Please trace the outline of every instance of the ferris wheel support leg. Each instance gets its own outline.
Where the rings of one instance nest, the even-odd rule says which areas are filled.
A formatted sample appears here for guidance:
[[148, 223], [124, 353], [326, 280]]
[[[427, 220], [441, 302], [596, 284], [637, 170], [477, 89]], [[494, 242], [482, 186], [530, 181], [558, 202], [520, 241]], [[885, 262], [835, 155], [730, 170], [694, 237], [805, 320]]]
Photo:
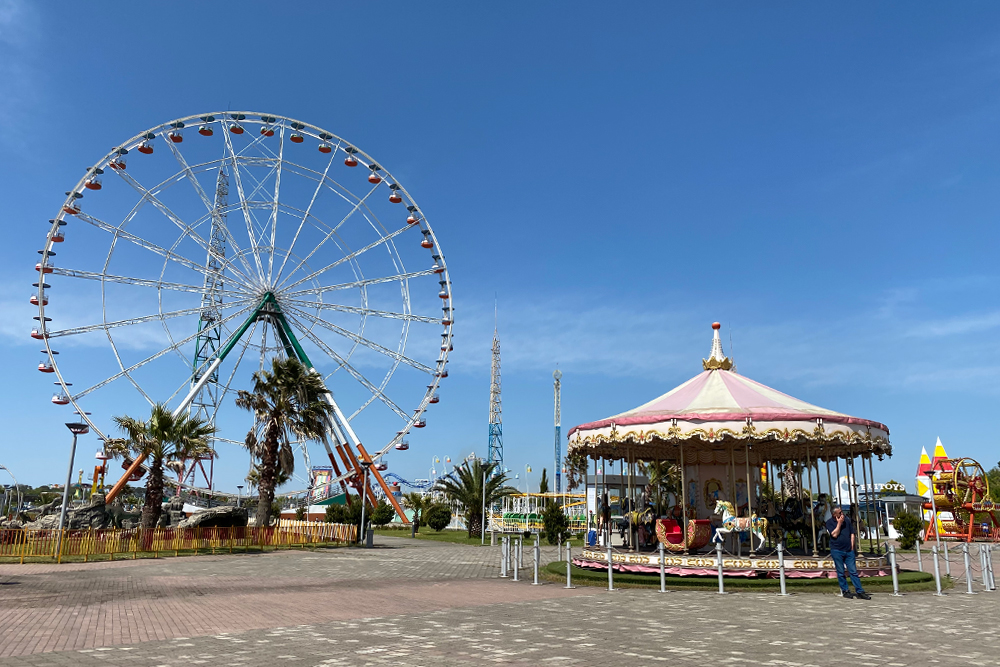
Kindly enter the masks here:
[[[340, 478], [342, 474], [338, 465], [335, 457], [328, 443], [323, 442], [325, 449], [334, 471], [337, 477]], [[349, 508], [351, 505], [351, 500], [347, 485], [343, 479], [340, 480], [340, 485], [345, 495], [346, 503]]]
[[345, 444], [344, 449], [352, 463], [353, 470], [357, 471], [359, 476], [362, 480], [362, 493], [374, 507], [376, 504], [376, 500], [373, 492], [370, 487], [364, 479], [362, 472], [362, 467], [357, 457], [351, 448], [349, 444]]
[[[404, 526], [410, 523], [409, 519], [407, 518], [403, 509], [400, 505], [377, 469], [372, 465], [370, 465], [370, 470], [381, 487], [386, 497], [392, 505]], [[362, 459], [370, 464], [373, 462], [363, 445], [359, 443], [357, 446]]]

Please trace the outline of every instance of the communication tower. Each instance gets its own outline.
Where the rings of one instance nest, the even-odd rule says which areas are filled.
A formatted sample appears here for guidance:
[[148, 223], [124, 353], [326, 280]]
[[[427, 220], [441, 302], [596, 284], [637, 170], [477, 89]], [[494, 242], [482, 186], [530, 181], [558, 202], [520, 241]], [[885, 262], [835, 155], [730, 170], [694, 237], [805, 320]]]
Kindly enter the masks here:
[[497, 463], [493, 474], [499, 474], [503, 472], [503, 454], [501, 408], [501, 368], [500, 345], [497, 330], [495, 326], [492, 348], [492, 356], [490, 402], [488, 463]]

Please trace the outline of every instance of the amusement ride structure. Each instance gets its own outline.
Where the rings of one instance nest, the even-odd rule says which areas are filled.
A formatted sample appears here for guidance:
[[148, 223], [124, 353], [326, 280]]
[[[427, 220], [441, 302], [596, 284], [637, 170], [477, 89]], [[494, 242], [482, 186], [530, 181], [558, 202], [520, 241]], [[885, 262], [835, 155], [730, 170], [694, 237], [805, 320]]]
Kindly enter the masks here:
[[[640, 517], [630, 520], [632, 527], [627, 553], [585, 549], [577, 564], [605, 568], [609, 555], [616, 568], [634, 571], [655, 571], [658, 560], [652, 548], [656, 539], [672, 555], [667, 571], [678, 574], [703, 574], [706, 567], [720, 565], [732, 576], [774, 576], [779, 564], [774, 552], [762, 548], [759, 538], [770, 525], [779, 529], [772, 544], [782, 543], [788, 534], [798, 534], [798, 555], [788, 563], [789, 576], [832, 576], [834, 563], [819, 553], [820, 536], [834, 487], [833, 467], [839, 480], [841, 463], [852, 478], [872, 478], [872, 460], [892, 453], [886, 425], [814, 406], [735, 373], [732, 360], [724, 355], [719, 334], [720, 324], [715, 322], [711, 353], [702, 363], [703, 372], [658, 398], [627, 412], [572, 428], [569, 433], [568, 458], [579, 475], [593, 459], [595, 485], [599, 469], [620, 461], [630, 481], [625, 494], [630, 507], [644, 507], [646, 492], [632, 484], [639, 462], [674, 465], [679, 474], [679, 490], [665, 515]], [[746, 554], [725, 557], [722, 564], [696, 554], [716, 535], [752, 530], [757, 536]], [[887, 564], [879, 544], [868, 538], [868, 554], [858, 558], [858, 569], [869, 574], [883, 572]], [[596, 511], [605, 546], [611, 543], [608, 488], [595, 488]], [[857, 526], [864, 511], [854, 488], [850, 506]], [[781, 490], [763, 494], [765, 473], [767, 480], [781, 479]], [[742, 548], [738, 539], [729, 554]], [[875, 525], [870, 515], [865, 523]], [[821, 502], [813, 504], [813, 493]]]
[[926, 540], [930, 541], [936, 538], [968, 542], [981, 541], [995, 542], [1000, 540], [1000, 521], [997, 516], [1000, 506], [990, 499], [988, 479], [984, 470], [978, 462], [970, 458], [936, 459], [927, 474], [931, 481], [932, 493], [931, 501], [924, 504], [924, 509], [932, 512], [932, 519], [928, 525]]
[[492, 349], [489, 422], [488, 437], [489, 435], [487, 462], [496, 464], [495, 471], [502, 471], [504, 467], [504, 461], [502, 435], [501, 395], [501, 365], [500, 346], [497, 329], [495, 325]]
[[[216, 112], [180, 118], [148, 129], [119, 144], [90, 167], [67, 193], [58, 213], [47, 225], [30, 302], [38, 306], [37, 325], [30, 335], [44, 346], [38, 370], [55, 378], [54, 405], [70, 405], [102, 439], [112, 435], [91, 414], [142, 414], [155, 402], [203, 416], [217, 427], [216, 443], [242, 445], [252, 418], [234, 407], [233, 392], [250, 386], [253, 372], [265, 368], [274, 356], [294, 357], [323, 376], [334, 413], [324, 457], [334, 468], [326, 492], [360, 491], [360, 469], [367, 466], [390, 500], [393, 496], [379, 473], [388, 452], [407, 450], [410, 429], [425, 427], [427, 408], [439, 401], [438, 384], [446, 377], [454, 313], [450, 278], [440, 244], [423, 211], [397, 177], [356, 145], [317, 126], [282, 116], [248, 112]], [[181, 486], [194, 486], [199, 473], [206, 492], [214, 486], [210, 460], [177, 462]], [[298, 442], [306, 483], [313, 490], [314, 443]], [[142, 475], [142, 460], [134, 460], [108, 495], [110, 501], [129, 480]]]

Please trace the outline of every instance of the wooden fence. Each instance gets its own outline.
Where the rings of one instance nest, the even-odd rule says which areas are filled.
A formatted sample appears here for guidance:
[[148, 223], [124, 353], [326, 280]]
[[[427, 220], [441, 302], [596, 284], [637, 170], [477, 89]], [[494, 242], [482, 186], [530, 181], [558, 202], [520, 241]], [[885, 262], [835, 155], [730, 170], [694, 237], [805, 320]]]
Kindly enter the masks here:
[[64, 557], [83, 557], [85, 562], [92, 556], [109, 556], [112, 560], [116, 554], [130, 554], [134, 559], [138, 553], [151, 552], [156, 555], [161, 552], [204, 551], [215, 553], [220, 551], [247, 550], [252, 548], [301, 546], [322, 543], [348, 543], [357, 541], [357, 525], [299, 522], [283, 522], [278, 526], [263, 528], [246, 527], [208, 528], [181, 528], [81, 530], [40, 530], [0, 529], [0, 557], [19, 558], [22, 564], [26, 557], [48, 557], [60, 563]]

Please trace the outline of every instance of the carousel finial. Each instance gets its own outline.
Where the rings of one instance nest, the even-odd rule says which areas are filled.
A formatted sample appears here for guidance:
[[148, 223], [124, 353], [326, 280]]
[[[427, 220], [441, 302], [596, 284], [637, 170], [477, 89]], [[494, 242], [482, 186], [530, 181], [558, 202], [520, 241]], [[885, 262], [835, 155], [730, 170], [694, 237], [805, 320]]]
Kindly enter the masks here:
[[704, 370], [732, 370], [732, 360], [724, 356], [720, 335], [721, 323], [715, 322], [711, 325], [714, 332], [711, 352], [708, 359], [703, 359], [703, 366]]

